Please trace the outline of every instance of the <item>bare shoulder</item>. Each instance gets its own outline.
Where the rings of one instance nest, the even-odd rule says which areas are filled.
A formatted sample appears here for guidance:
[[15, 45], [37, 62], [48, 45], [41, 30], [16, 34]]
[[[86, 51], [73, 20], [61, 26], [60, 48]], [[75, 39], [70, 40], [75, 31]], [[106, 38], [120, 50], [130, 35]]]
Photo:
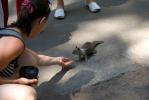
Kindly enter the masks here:
[[24, 43], [22, 42], [23, 41], [18, 38], [11, 36], [3, 36], [5, 37], [1, 37], [0, 40], [0, 47], [3, 47], [4, 45], [4, 48], [10, 48], [19, 49], [24, 48]]
[[3, 60], [3, 62], [7, 63], [14, 59], [22, 53], [24, 49], [24, 43], [22, 42], [23, 41], [15, 37], [11, 36], [4, 36], [0, 38], [0, 53], [1, 51], [0, 56], [0, 64]]

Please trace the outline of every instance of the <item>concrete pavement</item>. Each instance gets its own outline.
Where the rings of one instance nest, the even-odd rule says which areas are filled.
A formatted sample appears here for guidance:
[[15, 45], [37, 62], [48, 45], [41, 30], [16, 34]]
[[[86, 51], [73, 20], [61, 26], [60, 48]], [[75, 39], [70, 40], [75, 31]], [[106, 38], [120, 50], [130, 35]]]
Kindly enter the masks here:
[[[98, 97], [98, 93], [92, 94], [93, 91], [90, 87], [95, 84], [102, 82], [102, 81], [111, 80], [116, 77], [122, 74], [120, 73], [125, 73], [138, 70], [144, 67], [148, 67], [149, 61], [149, 28], [149, 14], [147, 13], [149, 8], [149, 0], [102, 0], [96, 1], [101, 5], [102, 9], [101, 12], [94, 14], [87, 11], [83, 3], [79, 0], [74, 1], [70, 0], [66, 4], [66, 8], [67, 14], [66, 19], [62, 20], [57, 20], [53, 18], [53, 11], [48, 21], [47, 29], [37, 38], [32, 41], [27, 41], [27, 45], [31, 48], [38, 52], [52, 56], [65, 56], [76, 61], [77, 57], [71, 54], [76, 45], [80, 46], [87, 41], [103, 40], [105, 43], [101, 45], [96, 48], [97, 54], [95, 55], [86, 62], [77, 62], [75, 67], [67, 71], [61, 71], [61, 66], [51, 66], [47, 67], [43, 66], [40, 70], [40, 74], [39, 83], [37, 89], [39, 96], [39, 100], [60, 100], [58, 99], [67, 100], [117, 100], [115, 99], [109, 99], [89, 98], [88, 96], [93, 97]], [[87, 98], [83, 98], [83, 92], [78, 92], [85, 88], [91, 95], [86, 94]], [[75, 94], [80, 95], [81, 99], [75, 97]], [[100, 93], [100, 89], [96, 91]], [[123, 98], [118, 100], [124, 100]], [[128, 100], [133, 100], [129, 98]]]

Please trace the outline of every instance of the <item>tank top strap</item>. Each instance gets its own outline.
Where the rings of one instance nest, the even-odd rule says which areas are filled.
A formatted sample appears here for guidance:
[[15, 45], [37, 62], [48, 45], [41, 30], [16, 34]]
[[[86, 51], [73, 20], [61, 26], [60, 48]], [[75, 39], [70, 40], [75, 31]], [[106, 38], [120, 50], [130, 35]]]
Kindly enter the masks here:
[[24, 44], [24, 39], [22, 35], [20, 35], [22, 34], [12, 29], [6, 28], [1, 28], [0, 31], [0, 36], [13, 36], [17, 38], [18, 38], [23, 41]]

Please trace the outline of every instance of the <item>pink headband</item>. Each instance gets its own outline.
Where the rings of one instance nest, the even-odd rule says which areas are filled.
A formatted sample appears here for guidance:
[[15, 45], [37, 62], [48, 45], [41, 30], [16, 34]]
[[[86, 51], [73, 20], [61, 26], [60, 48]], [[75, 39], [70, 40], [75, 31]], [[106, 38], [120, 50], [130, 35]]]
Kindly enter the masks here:
[[22, 3], [23, 6], [26, 7], [29, 13], [32, 13], [34, 9], [31, 3], [31, 0], [24, 0]]

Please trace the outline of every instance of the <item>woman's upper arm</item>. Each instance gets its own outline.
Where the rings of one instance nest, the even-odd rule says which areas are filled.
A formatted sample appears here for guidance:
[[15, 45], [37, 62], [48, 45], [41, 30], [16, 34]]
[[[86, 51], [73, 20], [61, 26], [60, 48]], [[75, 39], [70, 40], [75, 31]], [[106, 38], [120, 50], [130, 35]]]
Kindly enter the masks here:
[[3, 37], [1, 37], [0, 40], [0, 70], [2, 70], [6, 65], [7, 67], [7, 63], [8, 64], [22, 53], [24, 49], [24, 45], [22, 41], [19, 39], [15, 37], [7, 36], [8, 37], [5, 36]]

